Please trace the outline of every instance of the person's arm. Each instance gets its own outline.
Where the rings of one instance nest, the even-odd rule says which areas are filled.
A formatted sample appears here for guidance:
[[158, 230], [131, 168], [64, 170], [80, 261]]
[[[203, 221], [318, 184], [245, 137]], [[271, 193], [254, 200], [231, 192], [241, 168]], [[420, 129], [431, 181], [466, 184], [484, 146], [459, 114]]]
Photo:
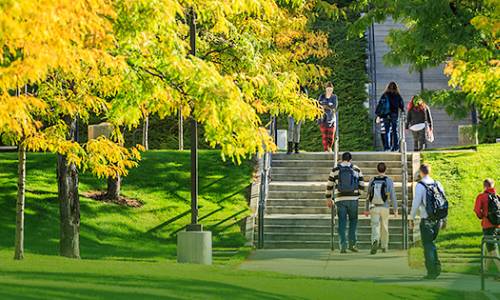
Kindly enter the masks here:
[[333, 168], [329, 175], [326, 188], [325, 196], [327, 200], [327, 201], [331, 202], [334, 191], [335, 193], [334, 188], [335, 184], [338, 179], [338, 167], [334, 167], [336, 168]]
[[430, 109], [427, 105], [426, 112], [426, 118], [430, 129], [432, 130], [433, 128], [433, 123], [432, 116], [430, 110]]
[[476, 215], [479, 219], [482, 219], [484, 215], [483, 212], [482, 206], [481, 195], [478, 195], [476, 198], [474, 207], [474, 211]]
[[368, 189], [365, 202], [365, 212], [369, 211], [370, 205], [370, 200], [368, 199], [371, 199], [373, 195], [372, 196], [373, 192], [372, 186], [373, 184], [373, 177], [368, 184]]
[[416, 188], [415, 189], [415, 194], [412, 202], [412, 206], [410, 214], [410, 219], [413, 220], [415, 219], [416, 215], [425, 195], [425, 189], [421, 184], [417, 184]]
[[390, 196], [394, 210], [394, 211], [397, 216], [398, 207], [397, 203], [397, 199], [396, 195], [393, 181], [389, 177], [388, 182], [388, 190], [390, 194]]
[[358, 186], [359, 184], [359, 190], [365, 191], [366, 185], [362, 172], [360, 168], [356, 166], [353, 166], [354, 170], [357, 172], [358, 172], [359, 181]]
[[398, 106], [399, 104], [399, 109], [403, 112], [405, 111], [404, 106], [404, 102], [402, 97], [400, 95], [399, 98], [399, 102]]

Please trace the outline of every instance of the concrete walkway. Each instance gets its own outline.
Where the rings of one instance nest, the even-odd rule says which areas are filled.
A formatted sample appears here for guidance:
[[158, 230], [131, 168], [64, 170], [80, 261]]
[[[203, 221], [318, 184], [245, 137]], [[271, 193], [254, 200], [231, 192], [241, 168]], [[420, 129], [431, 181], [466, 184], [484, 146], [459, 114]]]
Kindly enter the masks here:
[[[240, 268], [246, 270], [270, 271], [287, 274], [316, 277], [345, 279], [352, 280], [367, 280], [383, 284], [409, 285], [435, 287], [467, 291], [480, 290], [480, 281], [479, 276], [450, 273], [443, 273], [438, 280], [430, 281], [421, 279], [424, 274], [424, 270], [411, 269], [408, 265], [408, 258], [405, 251], [391, 251], [387, 253], [382, 253], [372, 256], [366, 251], [356, 254], [352, 253], [340, 255], [338, 251], [334, 252], [327, 250], [315, 250], [311, 249], [297, 250], [270, 249], [255, 251]], [[486, 288], [491, 299], [495, 299], [493, 293], [500, 296], [500, 285], [498, 281], [487, 280]]]

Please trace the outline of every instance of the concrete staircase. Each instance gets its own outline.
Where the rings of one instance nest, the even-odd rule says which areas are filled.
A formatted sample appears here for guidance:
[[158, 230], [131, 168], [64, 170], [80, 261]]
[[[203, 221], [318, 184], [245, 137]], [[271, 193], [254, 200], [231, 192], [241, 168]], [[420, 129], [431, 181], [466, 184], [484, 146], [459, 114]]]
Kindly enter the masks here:
[[[410, 72], [408, 65], [393, 67], [386, 66], [383, 61], [383, 56], [389, 51], [389, 47], [385, 42], [390, 30], [403, 28], [403, 25], [395, 23], [390, 19], [385, 22], [380, 24], [374, 24], [374, 41], [376, 84], [376, 99], [378, 100], [384, 91], [387, 84], [391, 81], [397, 82], [399, 86], [405, 102], [409, 101], [413, 95], [420, 93], [422, 87], [427, 90], [448, 89], [448, 79], [443, 73], [443, 66], [423, 70], [422, 78], [418, 71]], [[434, 123], [435, 142], [429, 145], [429, 148], [437, 148], [454, 146], [458, 145], [458, 126], [464, 124], [471, 124], [470, 117], [463, 120], [454, 120], [442, 109], [431, 107], [431, 111]], [[412, 152], [413, 144], [411, 133], [408, 137], [408, 150]]]
[[[330, 172], [333, 166], [333, 155], [326, 153], [305, 153], [296, 155], [276, 154], [272, 155], [271, 175], [264, 219], [264, 248], [329, 248], [331, 237], [331, 212], [326, 206], [325, 195], [326, 183]], [[401, 179], [402, 175], [401, 157], [400, 153], [380, 152], [355, 152], [353, 156], [353, 162], [361, 168], [366, 182], [377, 173], [376, 168], [377, 162], [384, 161], [388, 167], [388, 173], [393, 179], [395, 183], [400, 213], [401, 213], [402, 189]], [[358, 225], [358, 247], [367, 249], [370, 245], [371, 226], [369, 218], [360, 214]], [[402, 245], [402, 226], [401, 215], [397, 218], [391, 216], [390, 223], [390, 248], [401, 249]], [[408, 154], [409, 182], [408, 186], [409, 200], [412, 196], [412, 175], [414, 166], [418, 165], [419, 159], [418, 154]], [[365, 205], [365, 193], [359, 200], [359, 214], [363, 213]], [[337, 228], [335, 234], [336, 248], [338, 243]]]

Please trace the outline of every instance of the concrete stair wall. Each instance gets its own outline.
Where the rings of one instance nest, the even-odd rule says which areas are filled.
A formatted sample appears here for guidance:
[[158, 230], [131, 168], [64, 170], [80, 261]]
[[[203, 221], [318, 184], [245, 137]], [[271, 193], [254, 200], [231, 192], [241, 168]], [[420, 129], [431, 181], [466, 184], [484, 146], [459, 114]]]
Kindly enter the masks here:
[[[333, 166], [333, 155], [326, 153], [305, 153], [296, 155], [276, 154], [272, 155], [271, 178], [266, 204], [264, 223], [264, 248], [329, 248], [331, 237], [331, 210], [326, 207], [325, 192], [328, 176]], [[390, 248], [398, 249], [402, 248], [402, 226], [401, 215], [402, 211], [401, 154], [386, 152], [354, 152], [352, 162], [361, 168], [367, 182], [376, 172], [376, 165], [383, 160], [388, 167], [388, 174], [394, 179], [400, 215], [397, 219], [391, 216], [390, 223]], [[358, 247], [367, 249], [370, 245], [371, 232], [370, 219], [362, 215], [365, 205], [366, 192], [360, 198], [358, 211], [359, 215], [358, 228]], [[412, 154], [408, 154], [408, 166], [409, 174], [413, 174], [415, 162]], [[408, 185], [408, 198], [412, 199], [413, 189], [413, 180], [410, 178]], [[339, 242], [336, 228], [335, 233], [335, 243]]]
[[[383, 61], [383, 56], [389, 51], [389, 47], [385, 41], [391, 29], [403, 28], [403, 25], [395, 23], [390, 19], [385, 22], [380, 24], [374, 24], [374, 40], [376, 84], [376, 96], [378, 100], [384, 91], [387, 84], [391, 81], [397, 82], [400, 88], [402, 96], [406, 103], [410, 100], [413, 95], [420, 93], [421, 89], [421, 81], [419, 71], [410, 72], [409, 65], [395, 66], [386, 66]], [[431, 112], [433, 117], [434, 125], [435, 142], [427, 146], [430, 148], [438, 148], [454, 146], [458, 145], [458, 125], [471, 124], [471, 119], [467, 118], [463, 120], [455, 120], [451, 117], [443, 110], [436, 107], [431, 107]], [[443, 66], [423, 70], [423, 88], [429, 90], [448, 89], [448, 79], [443, 73]], [[413, 151], [413, 140], [411, 134], [407, 138], [409, 151]], [[378, 141], [379, 146], [381, 141]]]

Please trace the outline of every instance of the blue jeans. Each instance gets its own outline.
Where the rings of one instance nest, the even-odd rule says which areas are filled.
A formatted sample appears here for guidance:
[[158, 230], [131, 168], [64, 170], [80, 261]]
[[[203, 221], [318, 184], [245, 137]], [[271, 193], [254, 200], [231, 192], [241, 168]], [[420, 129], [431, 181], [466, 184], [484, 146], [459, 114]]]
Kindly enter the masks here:
[[347, 222], [349, 218], [349, 230], [348, 235], [349, 241], [349, 245], [352, 246], [356, 245], [357, 240], [356, 237], [356, 233], [358, 217], [358, 200], [345, 200], [336, 202], [337, 211], [339, 223], [338, 226], [338, 232], [340, 243], [341, 248], [347, 248], [346, 232]]
[[386, 132], [386, 138], [387, 146], [385, 150], [399, 151], [399, 142], [398, 125], [399, 121], [398, 117], [398, 113], [391, 113], [390, 117], [384, 119], [384, 124]]
[[439, 275], [441, 271], [441, 264], [438, 257], [435, 241], [439, 233], [440, 225], [440, 221], [436, 221], [424, 219], [422, 219], [420, 225], [420, 229], [422, 242], [424, 250], [425, 264], [427, 271], [428, 275]]

